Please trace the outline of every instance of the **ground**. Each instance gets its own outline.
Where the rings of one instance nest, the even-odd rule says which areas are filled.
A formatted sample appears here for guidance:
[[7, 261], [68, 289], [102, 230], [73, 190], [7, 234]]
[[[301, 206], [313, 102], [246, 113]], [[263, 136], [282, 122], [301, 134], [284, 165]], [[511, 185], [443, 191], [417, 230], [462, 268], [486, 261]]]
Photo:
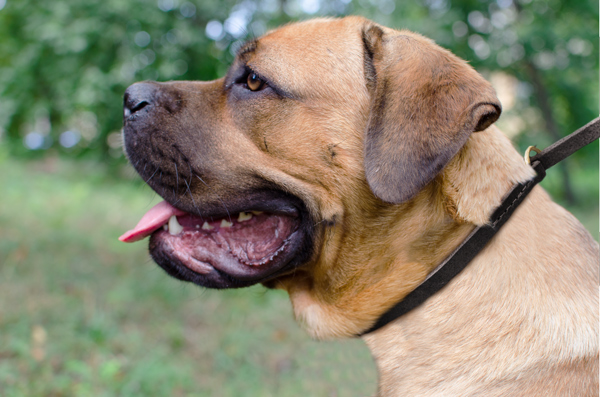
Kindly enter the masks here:
[[95, 163], [67, 162], [54, 159], [41, 162], [0, 161], [0, 183], [3, 187], [0, 211], [0, 388], [3, 396], [51, 396], [55, 395], [102, 396], [361, 396], [373, 394], [376, 389], [376, 370], [367, 348], [360, 340], [313, 342], [294, 322], [288, 296], [280, 291], [269, 291], [259, 286], [247, 289], [223, 291], [207, 290], [172, 279], [150, 260], [147, 254], [147, 243], [125, 244], [116, 240], [121, 233], [137, 223], [142, 214], [158, 201], [157, 197], [139, 182], [110, 178]]

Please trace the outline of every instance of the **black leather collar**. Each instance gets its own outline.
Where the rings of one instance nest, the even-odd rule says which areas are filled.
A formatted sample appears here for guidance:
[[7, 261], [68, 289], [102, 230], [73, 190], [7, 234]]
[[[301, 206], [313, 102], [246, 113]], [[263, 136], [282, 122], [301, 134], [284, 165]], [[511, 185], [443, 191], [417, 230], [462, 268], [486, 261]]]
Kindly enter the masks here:
[[538, 183], [544, 178], [548, 169], [572, 154], [579, 149], [591, 143], [600, 137], [600, 117], [591, 122], [568, 136], [556, 142], [530, 159], [530, 163], [536, 173], [536, 177], [529, 181], [515, 186], [513, 188], [493, 214], [488, 225], [476, 227], [471, 233], [452, 254], [448, 257], [435, 269], [428, 276], [419, 286], [381, 316], [372, 327], [358, 336], [370, 333], [384, 326], [422, 304], [430, 297], [440, 290], [462, 271], [477, 254], [481, 251], [497, 232], [508, 220], [518, 206]]

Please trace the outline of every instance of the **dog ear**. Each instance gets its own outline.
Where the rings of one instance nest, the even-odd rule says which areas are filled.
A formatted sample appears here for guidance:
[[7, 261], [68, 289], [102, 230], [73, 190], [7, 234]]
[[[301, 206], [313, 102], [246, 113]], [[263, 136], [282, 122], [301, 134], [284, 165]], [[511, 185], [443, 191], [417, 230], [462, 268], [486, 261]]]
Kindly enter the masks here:
[[438, 174], [465, 143], [472, 132], [484, 130], [497, 120], [501, 112], [501, 106], [491, 85], [464, 61], [425, 38], [414, 33], [386, 30], [374, 25], [363, 30], [363, 41], [365, 49], [365, 76], [372, 100], [365, 141], [365, 166], [366, 178], [373, 193], [382, 200], [391, 203], [401, 203], [411, 199]]

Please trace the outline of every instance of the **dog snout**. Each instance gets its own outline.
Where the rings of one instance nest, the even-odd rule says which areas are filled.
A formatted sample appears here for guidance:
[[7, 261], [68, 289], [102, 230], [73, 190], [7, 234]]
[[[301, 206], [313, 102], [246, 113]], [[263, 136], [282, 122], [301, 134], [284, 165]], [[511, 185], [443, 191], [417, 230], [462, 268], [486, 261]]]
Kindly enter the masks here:
[[124, 95], [124, 118], [126, 119], [137, 112], [154, 103], [158, 89], [154, 84], [147, 82], [139, 82], [128, 87]]

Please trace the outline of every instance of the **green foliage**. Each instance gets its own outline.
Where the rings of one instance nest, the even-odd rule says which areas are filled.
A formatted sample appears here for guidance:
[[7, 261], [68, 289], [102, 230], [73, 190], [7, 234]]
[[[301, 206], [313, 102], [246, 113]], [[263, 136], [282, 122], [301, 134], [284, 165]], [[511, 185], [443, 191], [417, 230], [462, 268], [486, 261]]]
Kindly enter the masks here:
[[[37, 157], [56, 152], [72, 157], [95, 157], [111, 164], [123, 164], [125, 160], [121, 149], [122, 95], [127, 86], [139, 80], [210, 80], [224, 75], [236, 49], [247, 39], [287, 22], [317, 16], [363, 15], [387, 26], [409, 29], [424, 34], [468, 61], [492, 81], [500, 95], [505, 110], [498, 124], [522, 150], [532, 144], [544, 147], [597, 117], [599, 104], [598, 75], [598, 4], [590, 0], [428, 0], [395, 2], [391, 0], [248, 0], [205, 1], [193, 0], [91, 0], [82, 2], [77, 0], [0, 0], [0, 21], [0, 144], [15, 156]], [[598, 144], [579, 151], [572, 161], [590, 170], [598, 167]], [[553, 192], [556, 197], [575, 202], [573, 190], [566, 171]]]
[[[216, 60], [204, 61], [210, 42], [202, 32], [206, 22], [198, 15], [219, 15], [217, 3], [197, 3], [194, 14], [187, 18], [182, 16], [181, 10], [161, 11], [154, 2], [108, 0], [83, 2], [74, 0], [48, 1], [10, 1], [0, 12], [0, 127], [5, 129], [10, 140], [20, 143], [25, 135], [35, 130], [47, 139], [40, 148], [59, 147], [59, 136], [66, 130], [72, 131], [81, 139], [76, 147], [67, 152], [78, 155], [91, 152], [105, 153], [110, 149], [106, 138], [110, 132], [121, 130], [122, 95], [126, 87], [137, 80], [152, 79], [167, 80], [177, 78], [216, 77]], [[12, 145], [16, 153], [25, 154], [26, 148], [22, 145]]]
[[[339, 16], [349, 14], [361, 14], [389, 26], [414, 30], [430, 37], [469, 61], [488, 76], [499, 70], [516, 78], [516, 103], [507, 110], [511, 136], [526, 131], [520, 139], [527, 142], [551, 128], [563, 136], [594, 118], [598, 112], [598, 3], [590, 0], [431, 0], [396, 2], [389, 0], [233, 0], [222, 1], [147, 0], [56, 0], [52, 1], [6, 0], [0, 12], [0, 129], [14, 154], [31, 156], [30, 148], [55, 149], [72, 156], [111, 154], [121, 160], [120, 139], [122, 93], [134, 81], [182, 79], [209, 80], [223, 75], [235, 49], [249, 36], [260, 35], [267, 29], [290, 21], [320, 15]], [[597, 150], [587, 149], [584, 153], [591, 164], [597, 164]], [[544, 100], [548, 102], [548, 111], [544, 112]], [[553, 141], [555, 136], [540, 141]]]

